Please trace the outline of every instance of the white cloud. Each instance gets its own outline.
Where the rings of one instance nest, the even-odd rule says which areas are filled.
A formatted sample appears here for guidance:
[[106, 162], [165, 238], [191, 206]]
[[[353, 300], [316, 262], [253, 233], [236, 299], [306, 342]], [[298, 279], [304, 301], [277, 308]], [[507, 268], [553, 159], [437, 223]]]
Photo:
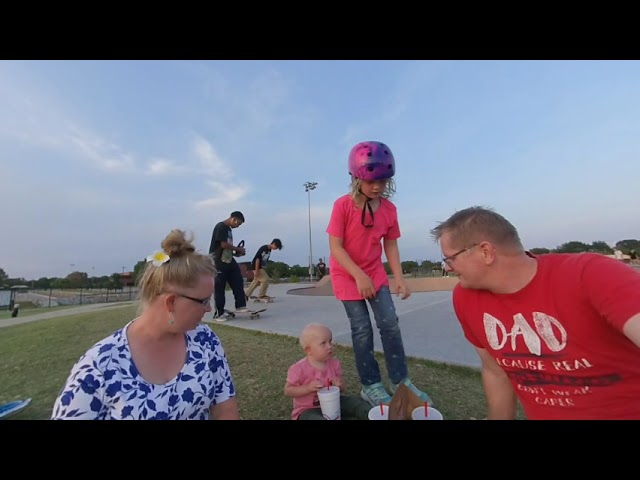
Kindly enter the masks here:
[[152, 160], [148, 162], [146, 172], [147, 175], [158, 176], [166, 175], [178, 172], [185, 170], [168, 159], [157, 158]]
[[81, 132], [79, 128], [73, 127], [71, 132], [66, 135], [69, 140], [70, 144], [80, 155], [93, 161], [94, 165], [101, 169], [109, 171], [118, 172], [134, 173], [136, 168], [133, 154], [122, 152], [120, 147], [112, 143], [106, 141], [97, 135]]
[[239, 185], [237, 184], [231, 185], [215, 181], [208, 181], [207, 183], [214, 189], [214, 196], [204, 200], [197, 201], [195, 205], [196, 208], [207, 208], [236, 203], [248, 193], [250, 189], [247, 185]]
[[219, 155], [213, 146], [208, 141], [201, 137], [197, 137], [195, 141], [193, 148], [198, 159], [206, 174], [220, 178], [229, 178], [233, 176], [233, 171]]

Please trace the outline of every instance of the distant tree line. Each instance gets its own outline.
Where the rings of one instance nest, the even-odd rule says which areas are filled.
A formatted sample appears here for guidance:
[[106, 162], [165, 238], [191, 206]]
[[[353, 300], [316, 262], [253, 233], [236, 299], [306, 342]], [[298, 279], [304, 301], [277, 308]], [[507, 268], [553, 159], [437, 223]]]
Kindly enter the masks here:
[[123, 289], [122, 274], [116, 273], [109, 276], [90, 277], [84, 272], [75, 271], [63, 278], [57, 277], [48, 278], [42, 277], [36, 280], [28, 280], [24, 278], [10, 278], [5, 274], [3, 278], [4, 270], [0, 268], [0, 286], [6, 288], [19, 285], [23, 285], [35, 290], [62, 289]]
[[[22, 278], [10, 278], [4, 269], [0, 268], [0, 287], [9, 287], [19, 285], [25, 285], [33, 289], [43, 290], [48, 289], [82, 288], [89, 289], [121, 289], [123, 285], [122, 274], [114, 273], [108, 276], [91, 277], [85, 272], [75, 271], [63, 278], [55, 277], [51, 278], [43, 277], [36, 280], [29, 280]], [[595, 241], [590, 244], [578, 241], [571, 241], [563, 244], [553, 249], [539, 247], [528, 249], [532, 254], [594, 252], [604, 254], [614, 254], [614, 249], [628, 255], [640, 252], [640, 240], [634, 239], [625, 239], [617, 242], [613, 248], [603, 241]], [[273, 280], [304, 278], [309, 276], [309, 266], [296, 265], [290, 266], [284, 262], [270, 261], [266, 268], [267, 272]], [[403, 261], [401, 265], [404, 273], [428, 272], [441, 269], [441, 261], [426, 260], [421, 262], [415, 261]], [[139, 277], [144, 271], [146, 260], [141, 260], [135, 264], [133, 272], [133, 281], [137, 283]], [[388, 263], [384, 263], [387, 273], [391, 273]]]
[[610, 247], [605, 241], [595, 241], [589, 244], [578, 241], [570, 241], [559, 246], [554, 249], [542, 248], [533, 248], [529, 250], [532, 254], [560, 253], [573, 253], [592, 252], [610, 255], [614, 253], [614, 250], [619, 250], [623, 253], [629, 255], [640, 250], [640, 240], [632, 239], [628, 239], [617, 242], [614, 248]]

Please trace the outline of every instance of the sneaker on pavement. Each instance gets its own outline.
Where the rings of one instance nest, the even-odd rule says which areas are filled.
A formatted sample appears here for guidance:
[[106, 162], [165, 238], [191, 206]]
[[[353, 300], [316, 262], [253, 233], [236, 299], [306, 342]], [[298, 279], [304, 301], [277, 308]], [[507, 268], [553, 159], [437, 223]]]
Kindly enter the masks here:
[[231, 316], [226, 313], [222, 314], [224, 315], [219, 315], [216, 311], [213, 316], [213, 319], [217, 322], [226, 322]]
[[428, 402], [430, 405], [434, 405], [432, 400], [427, 393], [420, 390], [415, 386], [409, 378], [406, 378], [398, 384], [391, 383], [391, 388], [390, 386], [391, 392], [395, 394], [400, 384], [401, 383], [405, 384], [408, 388], [424, 402]]
[[378, 382], [371, 385], [363, 385], [360, 394], [361, 398], [368, 402], [372, 406], [377, 406], [381, 404], [390, 404], [392, 397], [388, 393], [382, 383]]
[[236, 313], [240, 313], [249, 312], [249, 310], [246, 306], [244, 307], [236, 308], [235, 311]]

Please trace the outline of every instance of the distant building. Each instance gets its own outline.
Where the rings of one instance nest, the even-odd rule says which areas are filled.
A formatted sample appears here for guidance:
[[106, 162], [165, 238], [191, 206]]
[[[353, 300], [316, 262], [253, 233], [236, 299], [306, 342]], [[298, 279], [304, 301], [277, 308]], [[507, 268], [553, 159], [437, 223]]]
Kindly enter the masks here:
[[135, 286], [134, 285], [134, 281], [133, 272], [123, 272], [121, 275], [121, 279], [123, 287]]
[[615, 250], [614, 254], [605, 255], [608, 257], [623, 261], [625, 263], [631, 263], [631, 259], [630, 255], [625, 254], [621, 251], [619, 250]]

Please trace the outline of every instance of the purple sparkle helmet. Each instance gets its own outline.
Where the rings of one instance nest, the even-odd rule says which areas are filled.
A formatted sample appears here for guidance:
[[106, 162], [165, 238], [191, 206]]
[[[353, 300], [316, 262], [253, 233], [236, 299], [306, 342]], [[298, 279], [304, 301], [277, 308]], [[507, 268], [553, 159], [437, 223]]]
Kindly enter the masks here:
[[356, 144], [352, 149], [349, 155], [349, 172], [352, 177], [369, 181], [386, 179], [394, 176], [395, 172], [395, 162], [394, 157], [389, 147], [381, 142], [373, 141], [367, 141]]

